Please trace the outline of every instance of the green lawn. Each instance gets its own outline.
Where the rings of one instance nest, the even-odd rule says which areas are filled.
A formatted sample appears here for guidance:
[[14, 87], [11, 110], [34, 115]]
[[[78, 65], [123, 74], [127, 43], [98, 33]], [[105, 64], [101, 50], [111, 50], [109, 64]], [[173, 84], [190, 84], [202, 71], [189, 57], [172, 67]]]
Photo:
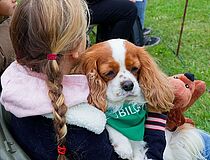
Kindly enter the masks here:
[[207, 90], [205, 94], [190, 108], [186, 115], [194, 120], [198, 128], [200, 128], [210, 132], [210, 1], [206, 0], [193, 0], [189, 1], [188, 6], [182, 38], [182, 41], [178, 57], [176, 57], [174, 53], [176, 52], [184, 8], [185, 4], [185, 0], [172, 0], [168, 1], [164, 0], [149, 0], [148, 3], [146, 12], [145, 27], [152, 27], [152, 35], [161, 37], [161, 42], [158, 46], [147, 48], [149, 52], [156, 60], [165, 73], [169, 75], [180, 73], [190, 72], [195, 74], [196, 79], [200, 79], [206, 82], [207, 86]]

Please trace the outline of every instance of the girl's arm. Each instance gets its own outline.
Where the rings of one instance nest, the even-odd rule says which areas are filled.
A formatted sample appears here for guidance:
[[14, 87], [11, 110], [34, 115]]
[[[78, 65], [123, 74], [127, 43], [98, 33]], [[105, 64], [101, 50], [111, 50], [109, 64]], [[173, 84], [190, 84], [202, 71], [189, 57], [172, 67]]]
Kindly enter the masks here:
[[149, 159], [158, 160], [163, 160], [163, 153], [166, 145], [165, 130], [166, 120], [167, 116], [163, 114], [159, 113], [155, 113], [149, 112], [146, 120], [145, 127], [145, 132], [144, 141], [147, 142], [147, 147], [148, 149], [146, 154]]

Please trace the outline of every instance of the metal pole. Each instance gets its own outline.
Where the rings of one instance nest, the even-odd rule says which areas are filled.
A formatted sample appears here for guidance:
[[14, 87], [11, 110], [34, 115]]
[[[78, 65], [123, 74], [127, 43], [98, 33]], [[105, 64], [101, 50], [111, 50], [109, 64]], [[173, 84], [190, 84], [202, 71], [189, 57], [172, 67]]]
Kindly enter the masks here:
[[184, 13], [181, 26], [181, 30], [180, 31], [178, 44], [177, 49], [176, 56], [178, 56], [181, 43], [182, 33], [183, 33], [184, 23], [186, 15], [188, 4], [188, 0], [186, 0], [184, 11]]

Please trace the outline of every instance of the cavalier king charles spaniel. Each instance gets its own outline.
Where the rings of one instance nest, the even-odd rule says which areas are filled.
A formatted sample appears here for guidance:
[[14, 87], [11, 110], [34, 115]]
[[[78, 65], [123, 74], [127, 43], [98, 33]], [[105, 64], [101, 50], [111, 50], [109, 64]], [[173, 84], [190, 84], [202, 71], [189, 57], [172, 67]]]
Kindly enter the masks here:
[[[111, 108], [114, 112], [120, 109], [124, 102], [129, 101], [142, 104], [147, 102], [148, 109], [149, 111], [168, 112], [173, 105], [174, 96], [166, 75], [160, 70], [150, 55], [141, 47], [139, 47], [123, 39], [113, 39], [108, 41], [99, 43], [94, 45], [85, 51], [81, 56], [75, 68], [71, 70], [71, 74], [78, 73], [87, 75], [90, 91], [88, 99], [88, 103], [98, 108], [104, 112]], [[109, 137], [111, 142], [114, 147], [115, 151], [119, 154], [121, 158], [132, 159], [146, 159], [146, 154], [145, 143], [141, 141], [138, 142], [130, 140], [113, 128], [108, 125], [106, 127], [109, 133]]]
[[[88, 98], [88, 103], [80, 104], [69, 107], [66, 114], [66, 119], [67, 123], [85, 128], [97, 134], [103, 132], [105, 125], [109, 134], [110, 141], [118, 155], [123, 159], [138, 160], [147, 159], [146, 153], [145, 142], [143, 141], [134, 141], [130, 140], [122, 134], [110, 126], [106, 124], [106, 117], [104, 113], [111, 108], [115, 112], [121, 109], [121, 107], [126, 101], [138, 103], [142, 104], [147, 103], [147, 109], [151, 112], [168, 112], [173, 106], [174, 95], [170, 84], [167, 77], [158, 67], [151, 56], [141, 47], [136, 46], [128, 41], [120, 39], [113, 39], [108, 41], [102, 42], [94, 45], [85, 51], [80, 57], [74, 68], [72, 69], [70, 74], [82, 74], [86, 75], [90, 90]], [[166, 130], [166, 146], [163, 157], [166, 160], [175, 160], [192, 159], [190, 160], [204, 159], [201, 154], [204, 148], [204, 144], [198, 129], [188, 124], [185, 124], [173, 132]], [[44, 117], [53, 118], [52, 114], [48, 114]]]

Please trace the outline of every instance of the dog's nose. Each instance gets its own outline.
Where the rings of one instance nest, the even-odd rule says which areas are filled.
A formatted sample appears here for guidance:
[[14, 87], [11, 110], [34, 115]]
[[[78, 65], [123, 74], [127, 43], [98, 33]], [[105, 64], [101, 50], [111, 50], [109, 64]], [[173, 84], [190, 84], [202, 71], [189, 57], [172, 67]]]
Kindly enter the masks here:
[[131, 91], [133, 89], [134, 85], [132, 81], [128, 80], [121, 83], [121, 85], [122, 89], [126, 91]]

